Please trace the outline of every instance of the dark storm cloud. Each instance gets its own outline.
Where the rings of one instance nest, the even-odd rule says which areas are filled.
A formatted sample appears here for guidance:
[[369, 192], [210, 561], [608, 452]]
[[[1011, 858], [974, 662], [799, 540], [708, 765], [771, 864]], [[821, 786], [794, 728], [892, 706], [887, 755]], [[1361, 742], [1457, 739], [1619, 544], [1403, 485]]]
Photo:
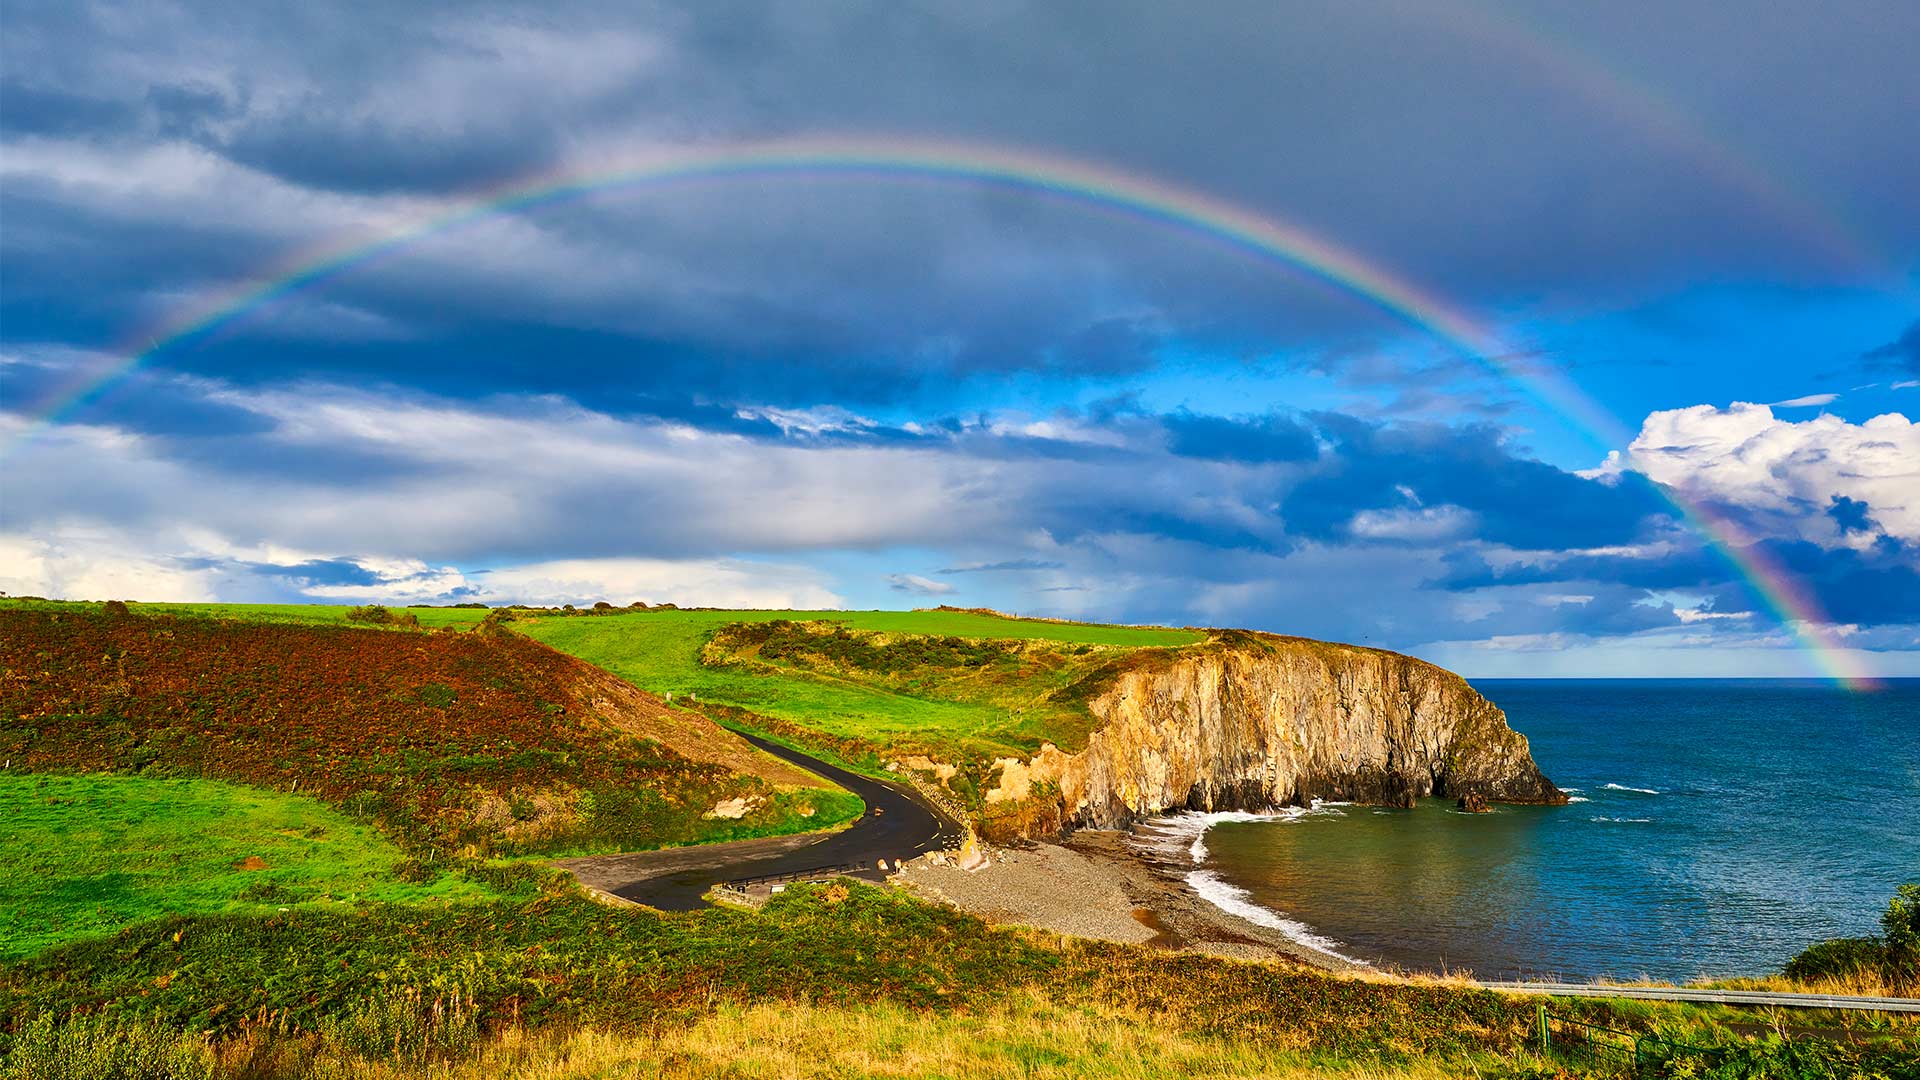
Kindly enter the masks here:
[[1164, 416], [1161, 421], [1169, 436], [1169, 450], [1180, 456], [1244, 462], [1287, 462], [1310, 461], [1318, 455], [1318, 446], [1312, 431], [1294, 419], [1271, 414], [1263, 417], [1231, 418], [1198, 415], [1183, 412]]
[[[1694, 548], [1646, 553], [1581, 554], [1495, 570], [1481, 551], [1458, 550], [1448, 555], [1449, 572], [1431, 584], [1442, 589], [1467, 592], [1488, 588], [1552, 585], [1572, 588], [1595, 584], [1655, 592], [1675, 591], [1708, 595], [1708, 610], [1769, 613], [1769, 601], [1719, 552]], [[1881, 537], [1869, 550], [1829, 549], [1803, 541], [1763, 541], [1752, 549], [1762, 565], [1784, 565], [1798, 586], [1813, 595], [1827, 615], [1838, 622], [1872, 626], [1912, 624], [1920, 610], [1920, 569], [1915, 566], [1914, 552], [1894, 538]]]
[[128, 130], [133, 126], [138, 116], [137, 107], [127, 102], [9, 80], [0, 80], [0, 130], [10, 135], [87, 135]]
[[1916, 320], [1895, 340], [1864, 353], [1862, 359], [1871, 364], [1920, 375], [1920, 320]]
[[1920, 555], [1896, 539], [1882, 536], [1869, 550], [1827, 549], [1805, 542], [1768, 541], [1762, 545], [1773, 558], [1811, 587], [1828, 615], [1836, 621], [1863, 625], [1910, 624], [1920, 617]]
[[942, 568], [936, 572], [942, 575], [949, 575], [973, 573], [1013, 572], [1025, 572], [1060, 569], [1064, 567], [1063, 563], [1056, 561], [1029, 559], [1016, 559], [984, 564]]
[[1554, 550], [1628, 543], [1642, 536], [1648, 516], [1665, 513], [1670, 507], [1638, 474], [1627, 474], [1614, 484], [1588, 479], [1516, 454], [1503, 443], [1499, 430], [1484, 426], [1455, 427], [1437, 424], [1383, 424], [1335, 414], [1311, 416], [1328, 445], [1325, 467], [1287, 494], [1282, 510], [1291, 531], [1321, 540], [1343, 539], [1355, 514], [1364, 511], [1403, 511], [1454, 506], [1476, 516], [1475, 535], [1486, 541], [1521, 548]]
[[1461, 549], [1447, 554], [1447, 573], [1433, 582], [1434, 586], [1460, 592], [1492, 587], [1593, 582], [1606, 582], [1648, 590], [1701, 590], [1725, 581], [1734, 573], [1724, 558], [1704, 549], [1693, 548], [1642, 555], [1621, 553], [1603, 554], [1576, 553], [1544, 562], [1531, 562], [1497, 568], [1489, 563], [1487, 552]]
[[238, 163], [263, 170], [302, 185], [350, 192], [452, 191], [488, 187], [546, 165], [558, 149], [552, 132], [538, 129], [455, 134], [395, 128], [375, 117], [325, 118], [302, 113], [252, 125], [235, 137], [215, 146]]
[[[1708, 275], [1793, 279], [1825, 261], [1838, 220], [1900, 253], [1920, 239], [1920, 212], [1901, 193], [1920, 185], [1920, 148], [1885, 138], [1920, 85], [1903, 48], [1920, 16], [1905, 3], [1745, 18], [1738, 5], [1704, 9], [1658, 36], [1640, 32], [1657, 6], [1552, 9], [1219, 5], [1197, 12], [1148, 3], [988, 8], [840, 3], [769, 4], [315, 7], [271, 5], [61, 5], [9, 12], [0, 121], [16, 136], [131, 149], [185, 144], [303, 190], [361, 195], [466, 193], [572, 161], [599, 160], [636, 144], [719, 144], [768, 136], [849, 131], [997, 142], [1075, 155], [1174, 180], [1313, 227], [1419, 281], [1444, 281], [1464, 305], [1581, 286], [1629, 295]], [[554, 273], [472, 280], [424, 257], [372, 280], [328, 286], [420, 339], [403, 364], [346, 349], [291, 357], [298, 370], [358, 374], [375, 362], [441, 391], [453, 389], [432, 349], [464, 354], [474, 383], [588, 393], [537, 345], [573, 333], [601, 344], [581, 354], [606, 395], [693, 380], [721, 399], [890, 401], [963, 379], [1029, 371], [1065, 379], [1149, 370], [1173, 344], [1243, 356], [1337, 347], [1391, 330], [1365, 309], [1277, 269], [1155, 225], [953, 184], [904, 198], [860, 185], [767, 182], [704, 199], [645, 199], [625, 210], [597, 203], [534, 223], [579, 286], [558, 296], [525, 287]], [[209, 258], [208, 223], [169, 222], [133, 188], [122, 201], [80, 206], [62, 186], [7, 207], [8, 233], [27, 235], [59, 216], [59, 244], [9, 249], [9, 284], [43, 282], [29, 302], [9, 296], [9, 326], [93, 326], [93, 342], [113, 337], [111, 319], [197, 278], [243, 276], [263, 260]], [[1676, 119], [1647, 122], [1644, 92], [1606, 67], [1651, 74]], [[306, 221], [296, 198], [268, 254], [340, 225]], [[282, 344], [267, 321], [252, 327], [253, 373], [274, 371]], [[165, 362], [238, 376], [242, 366], [195, 352]], [[502, 326], [490, 351], [448, 327]], [[1802, 202], [1776, 198], [1786, 176], [1811, 177]], [[1727, 131], [1738, 116], [1769, 116], [1764, 130]]]
[[1879, 525], [1870, 518], [1870, 507], [1866, 502], [1841, 495], [1834, 495], [1826, 512], [1834, 521], [1843, 535], [1855, 532], [1875, 533], [1879, 531]]

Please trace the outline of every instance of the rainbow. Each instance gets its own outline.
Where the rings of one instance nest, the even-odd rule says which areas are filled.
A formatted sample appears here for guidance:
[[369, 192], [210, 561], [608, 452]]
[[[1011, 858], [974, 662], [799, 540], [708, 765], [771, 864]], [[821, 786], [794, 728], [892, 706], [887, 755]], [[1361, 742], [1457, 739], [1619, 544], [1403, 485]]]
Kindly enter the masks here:
[[[108, 365], [52, 397], [7, 453], [98, 399], [155, 355], [177, 344], [217, 332], [280, 298], [315, 287], [424, 240], [485, 218], [525, 211], [599, 193], [682, 184], [789, 177], [892, 181], [915, 180], [992, 186], [1034, 196], [1055, 198], [1195, 235], [1279, 265], [1355, 297], [1489, 367], [1603, 446], [1623, 446], [1629, 435], [1605, 409], [1559, 373], [1530, 365], [1486, 328], [1430, 293], [1296, 225], [1167, 182], [1073, 159], [996, 146], [884, 138], [815, 137], [739, 145], [663, 149], [606, 165], [549, 174], [462, 200], [380, 236], [304, 253], [141, 334]], [[1863, 664], [1838, 640], [1816, 599], [1785, 570], [1742, 541], [1734, 525], [1677, 492], [1662, 489], [1684, 519], [1703, 534], [1793, 634], [1820, 669], [1847, 686], [1864, 689], [1874, 683]]]

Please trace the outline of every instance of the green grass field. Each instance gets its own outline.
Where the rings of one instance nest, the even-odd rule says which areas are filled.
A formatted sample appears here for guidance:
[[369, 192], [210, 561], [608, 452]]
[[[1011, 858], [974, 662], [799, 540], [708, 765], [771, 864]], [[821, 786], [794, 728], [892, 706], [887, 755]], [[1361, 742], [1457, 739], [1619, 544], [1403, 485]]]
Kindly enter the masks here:
[[[970, 612], [924, 611], [904, 612], [666, 611], [574, 617], [541, 617], [514, 621], [511, 628], [608, 670], [651, 692], [738, 707], [833, 735], [856, 738], [897, 750], [923, 749], [942, 757], [1030, 754], [1045, 740], [1071, 750], [1083, 745], [1090, 721], [1083, 710], [1051, 704], [1042, 699], [1089, 665], [1121, 649], [1186, 645], [1206, 640], [1199, 631], [1018, 620]], [[919, 681], [828, 671], [703, 665], [701, 649], [723, 626], [778, 620], [821, 620], [872, 633], [1061, 644], [1063, 655], [1087, 646], [1086, 660], [1053, 669], [1010, 672], [1000, 679], [944, 673]]]
[[[230, 619], [251, 622], [322, 625], [349, 625], [346, 616], [353, 605], [182, 603], [165, 602], [153, 603], [128, 603], [134, 614]], [[410, 608], [393, 606], [393, 610], [414, 615], [425, 630], [446, 627], [465, 629], [478, 625], [489, 613], [484, 608]], [[58, 610], [78, 608], [100, 610], [100, 603], [9, 598], [0, 598], [0, 605], [32, 610]]]
[[0, 905], [0, 957], [25, 956], [49, 945], [171, 914], [269, 912], [288, 907], [342, 908], [365, 902], [458, 902], [490, 899], [493, 892], [464, 878], [443, 876], [427, 884], [408, 883], [394, 876], [403, 854], [375, 831], [307, 797], [199, 779], [153, 779], [103, 774], [74, 776], [0, 773]]

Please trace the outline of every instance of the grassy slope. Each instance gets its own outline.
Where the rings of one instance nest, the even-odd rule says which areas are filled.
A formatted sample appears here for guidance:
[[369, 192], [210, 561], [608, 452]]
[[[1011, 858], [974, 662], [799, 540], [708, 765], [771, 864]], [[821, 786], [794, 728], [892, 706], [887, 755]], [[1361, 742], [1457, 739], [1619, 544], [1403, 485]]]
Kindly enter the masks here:
[[[492, 890], [451, 875], [426, 883], [401, 882], [393, 873], [403, 854], [376, 831], [310, 798], [206, 780], [110, 776], [52, 776], [0, 771], [0, 931], [0, 957], [17, 957], [74, 937], [104, 932], [171, 913], [268, 912], [286, 905], [375, 902], [460, 902], [493, 898]], [[238, 869], [249, 858], [262, 860], [264, 869]]]
[[761, 912], [716, 909], [680, 914], [609, 908], [557, 891], [534, 899], [440, 908], [394, 907], [341, 912], [312, 908], [266, 917], [234, 915], [168, 919], [50, 950], [0, 971], [0, 1015], [24, 1018], [48, 1009], [104, 1007], [200, 1029], [236, 1026], [266, 1009], [298, 1027], [315, 1028], [350, 1002], [398, 989], [459, 990], [477, 1003], [484, 1023], [516, 1018], [535, 1028], [589, 1024], [625, 1028], [702, 1013], [717, 1001], [809, 1001], [831, 1005], [886, 1001], [910, 1008], [945, 1010], [990, 1004], [1022, 991], [1039, 991], [1061, 1002], [1154, 1010], [1183, 1029], [1265, 1034], [1278, 1046], [1421, 1051], [1506, 1046], [1525, 1035], [1531, 1005], [1455, 986], [1369, 983], [1276, 966], [1248, 966], [990, 928], [978, 919], [865, 885], [793, 887]]
[[[38, 1016], [97, 1014], [168, 1030], [256, 1033], [285, 1047], [300, 1032], [324, 1032], [375, 1054], [431, 1038], [425, 1013], [455, 1001], [463, 1026], [449, 1046], [460, 1054], [509, 1052], [511, 1040], [484, 1046], [473, 1033], [490, 1030], [521, 1038], [595, 1031], [576, 1072], [541, 1054], [531, 1075], [616, 1075], [621, 1056], [643, 1065], [678, 1047], [683, 1075], [785, 1076], [796, 1062], [816, 1075], [838, 1062], [848, 1075], [972, 1075], [974, 1059], [1013, 1075], [1073, 1075], [1075, 1055], [1117, 1063], [1135, 1051], [1172, 1065], [1217, 1052], [1218, 1075], [1261, 1075], [1335, 1061], [1358, 1075], [1567, 1076], [1513, 1071], [1535, 1017], [1535, 1002], [1451, 983], [1360, 980], [1272, 964], [1252, 965], [990, 928], [979, 920], [868, 886], [795, 886], [761, 912], [716, 910], [674, 915], [602, 907], [563, 893], [489, 904], [168, 919], [49, 951], [0, 968], [0, 1030], [31, 1031]], [[1804, 1044], [1793, 1056], [1844, 1067], [1791, 1073], [1768, 1069], [1712, 1074], [1733, 1077], [1888, 1077], [1919, 1048], [1913, 1027], [1853, 1016], [1858, 1045]], [[1662, 1030], [1696, 1044], [1735, 1042], [1718, 1012], [1678, 1006], [1587, 1001], [1558, 1005], [1563, 1012], [1614, 1027]], [[762, 1033], [779, 1046], [743, 1045]], [[276, 1017], [264, 1033], [253, 1017]], [[494, 1067], [461, 1075], [507, 1075]]]
[[[758, 753], [772, 779], [743, 774], [724, 762], [691, 760], [658, 740], [676, 727], [720, 741], [734, 739], [703, 719], [664, 709], [607, 674], [521, 638], [184, 618], [107, 615], [84, 609], [42, 610], [0, 607], [0, 752], [18, 769], [60, 772], [105, 771], [224, 779], [313, 794], [378, 824], [417, 856], [474, 844], [478, 850], [549, 854], [630, 849], [787, 832], [829, 824], [859, 814], [858, 800], [835, 789], [781, 786], [795, 771]], [[717, 801], [738, 796], [761, 797], [761, 808], [738, 820], [709, 820], [701, 815]]]
[[1112, 649], [1186, 645], [1206, 640], [1195, 631], [1018, 620], [970, 612], [650, 611], [608, 616], [535, 618], [513, 622], [513, 629], [596, 664], [654, 693], [697, 694], [701, 701], [729, 705], [838, 736], [860, 739], [898, 750], [926, 749], [948, 757], [1031, 753], [1044, 740], [1076, 749], [1085, 735], [1084, 717], [1036, 707], [1035, 700], [1055, 683], [1014, 680], [997, 687], [958, 688], [946, 684], [921, 693], [858, 674], [702, 665], [700, 650], [712, 634], [731, 624], [789, 619], [822, 620], [876, 633], [1045, 642]]

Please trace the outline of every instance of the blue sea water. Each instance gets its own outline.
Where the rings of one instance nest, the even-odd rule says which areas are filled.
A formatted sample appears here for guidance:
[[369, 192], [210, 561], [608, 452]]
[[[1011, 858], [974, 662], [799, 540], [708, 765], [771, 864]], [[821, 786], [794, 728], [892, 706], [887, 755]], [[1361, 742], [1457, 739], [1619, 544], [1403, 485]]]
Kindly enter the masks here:
[[1855, 693], [1828, 683], [1777, 680], [1483, 680], [1474, 686], [1505, 710], [1546, 774], [1578, 800], [1562, 807], [1499, 807], [1490, 815], [1466, 815], [1435, 799], [1410, 812], [1347, 805], [1268, 818], [1221, 814], [1193, 822], [1195, 877], [1219, 903], [1262, 908], [1274, 923], [1325, 939], [1348, 956], [1419, 970], [1466, 969], [1481, 977], [1651, 977], [1672, 979], [1772, 973], [1803, 946], [1824, 938], [1872, 934], [1897, 884], [1920, 879], [1920, 680], [1908, 679], [1875, 693]]

